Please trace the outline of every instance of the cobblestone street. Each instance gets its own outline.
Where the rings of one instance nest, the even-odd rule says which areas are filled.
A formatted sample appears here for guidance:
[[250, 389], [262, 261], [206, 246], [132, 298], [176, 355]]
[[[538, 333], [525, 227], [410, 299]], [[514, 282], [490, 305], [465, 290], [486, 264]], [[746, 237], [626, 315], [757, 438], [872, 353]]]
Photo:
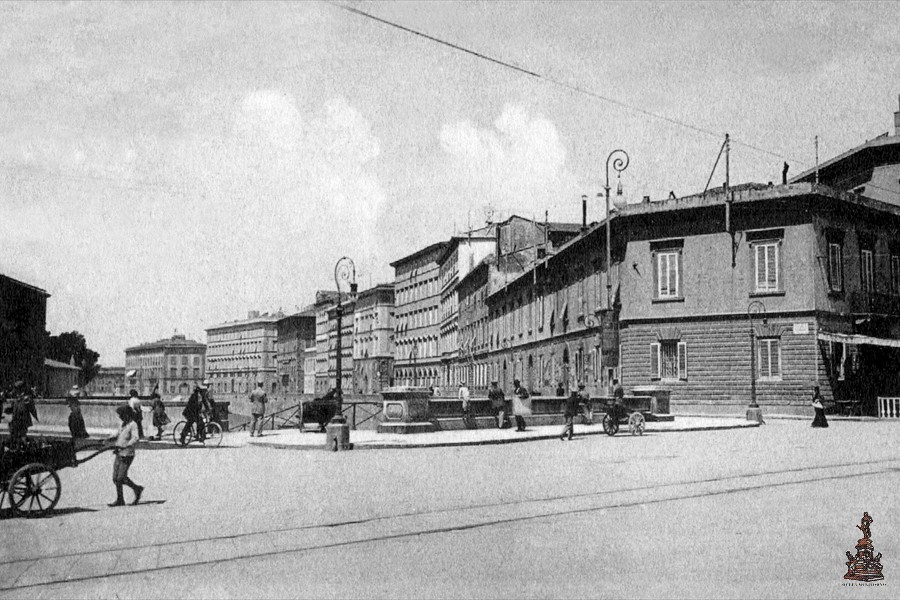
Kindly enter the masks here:
[[[63, 495], [55, 515], [41, 520], [5, 519], [0, 582], [3, 597], [550, 597], [666, 596], [671, 597], [897, 597], [894, 566], [900, 553], [895, 495], [898, 482], [897, 423], [834, 421], [828, 430], [811, 430], [808, 421], [776, 420], [754, 429], [579, 438], [569, 444], [550, 439], [518, 444], [331, 453], [248, 446], [139, 451], [132, 477], [147, 487], [141, 507], [107, 508], [113, 492], [105, 459], [62, 471]], [[845, 551], [854, 549], [863, 510], [873, 516], [873, 542], [885, 565], [884, 585], [863, 590], [843, 586]]]

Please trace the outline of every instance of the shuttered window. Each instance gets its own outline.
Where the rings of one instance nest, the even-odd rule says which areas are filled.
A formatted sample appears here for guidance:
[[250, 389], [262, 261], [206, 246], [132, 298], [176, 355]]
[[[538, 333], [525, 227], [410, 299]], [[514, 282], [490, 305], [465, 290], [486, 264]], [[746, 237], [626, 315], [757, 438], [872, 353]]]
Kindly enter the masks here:
[[874, 268], [873, 251], [870, 249], [863, 249], [861, 252], [861, 281], [863, 292], [871, 293], [875, 291], [874, 280]]
[[828, 245], [828, 251], [829, 283], [831, 291], [843, 291], [843, 272], [842, 249], [842, 244], [831, 241]]
[[780, 284], [779, 243], [775, 241], [754, 244], [755, 288], [755, 292], [771, 292], [780, 290]]
[[781, 367], [781, 361], [780, 338], [764, 338], [758, 340], [759, 354], [759, 379], [781, 379], [782, 370]]
[[678, 262], [679, 256], [679, 252], [661, 252], [657, 254], [657, 298], [675, 298], [679, 296], [679, 267]]

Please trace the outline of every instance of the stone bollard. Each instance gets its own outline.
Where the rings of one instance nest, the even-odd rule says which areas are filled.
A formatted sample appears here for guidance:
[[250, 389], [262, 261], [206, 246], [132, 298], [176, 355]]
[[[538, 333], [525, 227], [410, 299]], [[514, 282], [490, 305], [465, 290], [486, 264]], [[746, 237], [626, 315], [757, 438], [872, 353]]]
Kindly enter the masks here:
[[326, 438], [325, 449], [331, 451], [349, 450], [353, 448], [349, 441], [350, 435], [350, 426], [346, 422], [342, 423], [331, 422], [326, 425]]

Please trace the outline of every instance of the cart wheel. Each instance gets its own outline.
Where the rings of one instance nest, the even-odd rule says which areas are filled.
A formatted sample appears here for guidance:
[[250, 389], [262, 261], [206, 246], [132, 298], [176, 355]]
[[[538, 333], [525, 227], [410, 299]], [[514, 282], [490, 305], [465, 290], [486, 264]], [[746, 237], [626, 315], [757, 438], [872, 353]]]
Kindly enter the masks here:
[[619, 429], [619, 423], [608, 414], [604, 416], [602, 423], [603, 429], [607, 435], [612, 436], [616, 434]]
[[[193, 433], [192, 429], [185, 430], [187, 423], [186, 421], [179, 421], [175, 426], [173, 430], [173, 438], [176, 445], [181, 446], [187, 446], [193, 439]], [[181, 438], [183, 430], [185, 435], [183, 443]]]
[[205, 433], [205, 443], [207, 447], [218, 447], [222, 441], [222, 428], [220, 424], [216, 422], [210, 422], [206, 424]]
[[8, 493], [11, 509], [14, 514], [29, 517], [42, 516], [55, 507], [61, 495], [61, 485], [60, 480], [55, 470], [41, 463], [32, 463], [18, 469], [9, 481]]
[[644, 416], [640, 413], [633, 413], [629, 418], [628, 424], [630, 433], [633, 435], [643, 435], [645, 428], [645, 420]]

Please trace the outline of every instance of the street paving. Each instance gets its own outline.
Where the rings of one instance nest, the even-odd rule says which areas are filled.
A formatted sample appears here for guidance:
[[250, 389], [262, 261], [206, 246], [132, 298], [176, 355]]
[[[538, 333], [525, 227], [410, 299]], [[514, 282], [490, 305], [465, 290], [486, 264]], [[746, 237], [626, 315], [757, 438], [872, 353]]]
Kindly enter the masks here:
[[[61, 472], [64, 493], [56, 515], [42, 520], [4, 519], [6, 542], [0, 552], [0, 594], [7, 597], [617, 597], [625, 595], [668, 597], [855, 597], [896, 597], [898, 588], [892, 581], [900, 555], [895, 496], [900, 465], [896, 441], [900, 423], [835, 421], [828, 430], [812, 430], [808, 421], [775, 420], [760, 428], [646, 434], [642, 437], [593, 435], [567, 442], [538, 440], [523, 444], [338, 452], [298, 452], [255, 446], [139, 452], [132, 477], [147, 487], [145, 506], [107, 509], [113, 493], [108, 464], [91, 463]], [[873, 515], [873, 542], [885, 558], [885, 586], [864, 589], [843, 587], [844, 550], [853, 550], [863, 510]]]

